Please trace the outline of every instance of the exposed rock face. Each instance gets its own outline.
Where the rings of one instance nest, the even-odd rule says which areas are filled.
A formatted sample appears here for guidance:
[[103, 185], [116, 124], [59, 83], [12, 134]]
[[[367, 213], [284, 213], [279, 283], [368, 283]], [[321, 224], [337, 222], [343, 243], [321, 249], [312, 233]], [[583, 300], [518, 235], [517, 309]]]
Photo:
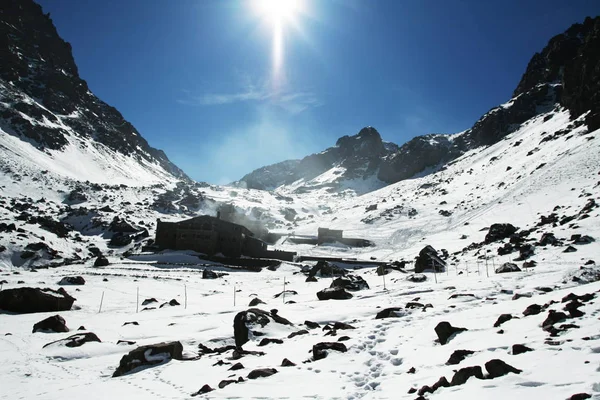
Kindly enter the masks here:
[[182, 350], [183, 352], [183, 347], [181, 343], [177, 341], [172, 342], [166, 342], [138, 347], [122, 357], [119, 366], [113, 374], [113, 377], [118, 377], [131, 372], [136, 368], [152, 366], [166, 362], [172, 359], [181, 360], [183, 359]]
[[338, 139], [335, 146], [331, 147], [320, 153], [310, 155], [300, 160], [290, 160], [258, 169], [243, 177], [239, 183], [249, 188], [268, 190], [276, 188], [282, 185], [290, 184], [300, 179], [310, 180], [334, 167], [340, 167], [344, 169], [338, 180], [361, 178], [366, 178], [376, 175], [383, 159], [397, 151], [397, 145], [383, 142], [380, 135], [374, 127], [364, 127], [358, 134], [351, 136], [344, 136]]
[[58, 290], [23, 287], [21, 288], [8, 289], [0, 291], [0, 309], [18, 313], [31, 313], [42, 312], [65, 311], [70, 310], [75, 299], [68, 294], [62, 287]]
[[143, 162], [159, 164], [166, 172], [176, 177], [187, 179], [187, 175], [168, 160], [164, 152], [152, 148], [133, 126], [114, 108], [103, 102], [90, 92], [86, 82], [79, 77], [77, 67], [73, 59], [71, 45], [60, 38], [48, 14], [44, 14], [42, 8], [31, 0], [5, 0], [0, 5], [0, 53], [2, 57], [0, 68], [0, 126], [6, 132], [31, 143], [41, 150], [62, 150], [74, 139], [86, 138], [95, 146], [105, 146], [116, 152], [133, 157]]

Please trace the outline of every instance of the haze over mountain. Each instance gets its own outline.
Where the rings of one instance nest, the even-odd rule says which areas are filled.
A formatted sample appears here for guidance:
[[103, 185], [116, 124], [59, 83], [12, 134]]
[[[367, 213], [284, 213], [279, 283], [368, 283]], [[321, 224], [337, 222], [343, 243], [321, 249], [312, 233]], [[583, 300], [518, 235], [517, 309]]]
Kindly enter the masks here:
[[[486, 113], [463, 133], [422, 135], [400, 145], [384, 142], [375, 127], [359, 128], [322, 152], [260, 168], [229, 187], [195, 182], [157, 150], [116, 110], [92, 94], [78, 73], [69, 44], [61, 39], [48, 15], [31, 0], [10, 0], [0, 3], [0, 279], [0, 338], [2, 394], [12, 398], [58, 399], [239, 398], [407, 399], [522, 398], [588, 399], [599, 396], [598, 317], [600, 310], [600, 17], [588, 18], [553, 38], [531, 60], [511, 99]], [[179, 222], [204, 215], [246, 226], [245, 236], [263, 239], [270, 249], [298, 253], [293, 261], [226, 256], [155, 247], [156, 221]], [[219, 233], [204, 229], [179, 229], [173, 237], [201, 240]], [[318, 228], [331, 228], [339, 239], [319, 240]]]

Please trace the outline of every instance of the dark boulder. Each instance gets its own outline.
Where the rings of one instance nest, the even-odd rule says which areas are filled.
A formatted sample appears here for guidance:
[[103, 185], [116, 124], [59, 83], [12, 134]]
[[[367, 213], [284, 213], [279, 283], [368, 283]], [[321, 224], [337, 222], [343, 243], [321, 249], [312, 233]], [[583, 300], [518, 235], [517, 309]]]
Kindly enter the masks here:
[[254, 330], [258, 326], [263, 327], [272, 321], [285, 325], [292, 325], [292, 323], [286, 319], [280, 316], [276, 313], [270, 312], [255, 308], [252, 308], [245, 311], [239, 312], [234, 318], [234, 333], [235, 343], [237, 347], [243, 346], [249, 339], [250, 329]]
[[564, 250], [563, 249], [563, 253], [569, 253], [576, 252], [577, 250], [576, 248], [570, 245]]
[[432, 246], [427, 245], [420, 251], [415, 261], [414, 273], [421, 273], [427, 270], [434, 270], [438, 272], [444, 271], [446, 267], [446, 263]]
[[254, 379], [268, 377], [273, 375], [277, 373], [278, 372], [276, 369], [272, 368], [263, 368], [259, 369], [256, 369], [252, 371], [247, 375], [248, 379]]
[[375, 317], [375, 319], [381, 319], [393, 317], [401, 317], [401, 316], [405, 315], [405, 313], [404, 308], [400, 307], [391, 307], [378, 312]]
[[96, 334], [89, 332], [81, 333], [69, 336], [69, 337], [52, 342], [47, 344], [43, 346], [45, 348], [52, 345], [60, 345], [65, 346], [71, 348], [75, 347], [79, 347], [86, 343], [93, 342], [101, 342], [101, 341]]
[[319, 324], [315, 322], [306, 320], [304, 323], [309, 329], [315, 329], [320, 327], [320, 324]]
[[108, 260], [105, 256], [101, 255], [99, 255], [94, 262], [94, 267], [102, 267], [107, 266], [110, 264]]
[[418, 283], [425, 282], [427, 279], [426, 275], [425, 275], [421, 273], [416, 273], [408, 276], [406, 279], [407, 280], [414, 283]]
[[506, 322], [512, 319], [514, 317], [510, 314], [501, 314], [498, 318], [496, 322], [494, 323], [494, 327], [498, 327], [505, 323]]
[[228, 369], [229, 371], [233, 371], [243, 369], [245, 368], [242, 363], [238, 362], [237, 362]]
[[58, 283], [60, 285], [84, 285], [85, 283], [85, 279], [81, 276], [66, 276], [61, 279]]
[[178, 306], [181, 304], [175, 299], [173, 299], [168, 302], [161, 304], [159, 308], [161, 308], [169, 306]]
[[456, 386], [461, 385], [467, 382], [470, 377], [475, 377], [478, 379], [484, 379], [482, 370], [480, 366], [473, 366], [469, 367], [462, 368], [455, 373], [451, 381], [451, 386]]
[[516, 264], [507, 262], [496, 268], [495, 273], [499, 273], [520, 272], [521, 270]]
[[281, 364], [282, 367], [287, 367], [296, 366], [296, 364], [289, 360], [290, 359], [284, 358]]
[[318, 279], [314, 276], [310, 276], [306, 278], [305, 282], [318, 282]]
[[567, 315], [565, 313], [558, 311], [553, 310], [549, 310], [549, 313], [546, 319], [547, 320], [544, 320], [542, 324], [542, 328], [545, 330], [551, 330], [549, 329], [553, 327], [553, 325], [559, 322], [561, 322], [567, 319]]
[[172, 342], [166, 342], [138, 347], [122, 357], [120, 364], [112, 376], [117, 377], [133, 372], [135, 369], [157, 365], [172, 360], [170, 359], [183, 360], [183, 345], [178, 341], [174, 341]]
[[52, 332], [68, 332], [69, 328], [67, 327], [65, 319], [59, 315], [54, 315], [34, 324], [32, 332], [33, 333], [41, 331]]
[[155, 298], [147, 298], [149, 299], [145, 299], [142, 303], [143, 306], [147, 306], [146, 305], [158, 302]]
[[283, 344], [283, 340], [279, 339], [271, 338], [262, 338], [258, 345], [260, 347], [265, 346], [271, 344]]
[[468, 330], [465, 328], [453, 327], [449, 322], [445, 321], [439, 323], [434, 329], [437, 335], [441, 344], [444, 345], [448, 342], [451, 337], [456, 334]]
[[203, 394], [208, 393], [214, 390], [214, 389], [207, 384], [206, 384], [202, 386], [202, 388], [197, 392], [192, 394], [191, 396], [197, 396]]
[[65, 311], [70, 310], [75, 299], [68, 294], [62, 287], [57, 290], [26, 287], [9, 289], [0, 291], [0, 309], [12, 312], [21, 313], [51, 312], [58, 311]]
[[466, 357], [472, 354], [474, 354], [474, 351], [466, 350], [455, 350], [451, 355], [449, 359], [446, 363], [448, 365], [456, 365], [463, 361]]
[[130, 235], [123, 233], [118, 232], [114, 234], [109, 242], [109, 245], [115, 247], [122, 247], [128, 245], [133, 241], [133, 237]]
[[542, 312], [543, 310], [543, 306], [536, 304], [531, 304], [524, 310], [523, 315], [525, 316], [536, 315]]
[[589, 394], [585, 393], [577, 393], [568, 398], [567, 400], [583, 400], [588, 399], [593, 397]]
[[266, 304], [262, 300], [256, 297], [251, 300], [249, 304], [249, 307], [254, 307], [260, 304]]
[[321, 342], [314, 345], [312, 349], [313, 357], [315, 361], [326, 358], [328, 354], [329, 350], [332, 350], [340, 352], [347, 352], [347, 347], [343, 343], [339, 342]]
[[508, 223], [496, 223], [491, 226], [488, 231], [486, 235], [484, 240], [486, 244], [501, 240], [508, 238], [516, 232], [519, 229]]
[[318, 261], [316, 265], [312, 267], [308, 274], [310, 276], [314, 276], [318, 275], [322, 277], [333, 277], [337, 276], [337, 277], [346, 275], [347, 273], [346, 269], [341, 268], [334, 264], [326, 261]]
[[307, 330], [303, 329], [298, 331], [290, 333], [288, 336], [290, 339], [297, 336], [304, 335], [310, 333]]
[[356, 291], [361, 290], [370, 289], [368, 283], [360, 276], [351, 275], [347, 275], [347, 276], [334, 279], [329, 288], [340, 287], [350, 291]]
[[494, 359], [485, 363], [485, 367], [488, 373], [489, 378], [493, 379], [499, 377], [503, 376], [509, 373], [521, 374], [522, 370], [515, 368], [510, 365], [499, 359]]
[[352, 294], [347, 292], [341, 287], [333, 287], [331, 288], [327, 288], [317, 292], [317, 296], [319, 300], [343, 300], [350, 299], [354, 296]]
[[224, 275], [224, 274], [217, 273], [213, 271], [208, 269], [204, 269], [202, 273], [202, 279], [217, 279]]
[[538, 243], [539, 245], [544, 246], [552, 245], [553, 246], [560, 245], [560, 241], [557, 239], [553, 233], [543, 233]]
[[517, 355], [532, 351], [534, 350], [522, 344], [514, 344], [512, 347], [512, 353], [513, 355]]
[[573, 243], [578, 245], [589, 244], [595, 241], [594, 238], [588, 235], [575, 234], [571, 236], [571, 240]]

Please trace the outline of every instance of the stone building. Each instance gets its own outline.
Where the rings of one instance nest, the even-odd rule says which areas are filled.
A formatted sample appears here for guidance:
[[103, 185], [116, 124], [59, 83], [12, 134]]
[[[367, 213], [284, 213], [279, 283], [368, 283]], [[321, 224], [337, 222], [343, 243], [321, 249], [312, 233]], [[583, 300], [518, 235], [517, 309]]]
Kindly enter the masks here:
[[157, 224], [155, 245], [161, 249], [190, 250], [209, 255], [222, 254], [227, 257], [237, 257], [244, 256], [260, 258], [273, 258], [291, 261], [296, 253], [277, 251], [268, 251], [266, 243], [254, 236], [253, 232], [241, 225], [220, 219], [219, 212], [216, 217], [205, 215], [178, 222], [164, 222], [159, 219]]

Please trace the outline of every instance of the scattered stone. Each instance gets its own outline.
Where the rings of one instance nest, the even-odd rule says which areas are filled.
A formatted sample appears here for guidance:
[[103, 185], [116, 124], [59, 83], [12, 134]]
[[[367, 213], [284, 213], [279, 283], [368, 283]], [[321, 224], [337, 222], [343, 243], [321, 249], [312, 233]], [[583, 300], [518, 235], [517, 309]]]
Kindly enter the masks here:
[[510, 314], [501, 314], [495, 323], [494, 322], [494, 327], [498, 327], [505, 323], [506, 322], [512, 319], [514, 317]]
[[348, 336], [342, 336], [338, 338], [338, 342], [342, 342], [345, 341], [350, 340], [350, 337]]
[[64, 318], [59, 315], [54, 315], [34, 324], [33, 328], [32, 333], [35, 333], [40, 331], [44, 332], [68, 332], [69, 330], [67, 326]]
[[326, 288], [316, 293], [319, 300], [343, 300], [350, 299], [354, 296], [351, 293], [347, 292], [341, 287], [333, 287], [329, 288]]
[[567, 315], [565, 313], [558, 311], [553, 310], [549, 310], [549, 312], [548, 316], [544, 322], [543, 321], [542, 326], [543, 330], [548, 331], [552, 328], [555, 323], [561, 322], [567, 319]]
[[486, 235], [484, 240], [486, 244], [501, 240], [508, 238], [515, 233], [519, 229], [508, 223], [494, 223], [489, 229]]
[[242, 363], [238, 362], [231, 366], [228, 370], [234, 371], [237, 370], [243, 369], [245, 368]]
[[482, 370], [480, 366], [472, 366], [468, 367], [462, 368], [455, 373], [451, 381], [451, 386], [457, 386], [466, 383], [469, 378], [474, 376], [478, 379], [484, 379]]
[[298, 330], [300, 331], [293, 332], [288, 335], [289, 340], [290, 339], [296, 336], [304, 335], [309, 333], [308, 331], [303, 329], [304, 330]]
[[121, 326], [133, 325], [137, 326], [140, 324], [136, 321], [128, 321], [130, 322], [126, 322]]
[[427, 279], [426, 275], [421, 273], [416, 273], [408, 276], [406, 279], [411, 282], [418, 283], [425, 282]]
[[292, 325], [291, 322], [275, 313], [269, 312], [256, 308], [252, 308], [245, 311], [239, 312], [234, 318], [234, 334], [236, 346], [240, 347], [249, 340], [249, 328], [253, 328], [257, 325], [263, 327], [268, 324], [271, 320], [277, 323], [285, 325]]
[[252, 371], [247, 375], [248, 379], [254, 379], [268, 377], [273, 375], [277, 373], [278, 372], [276, 369], [272, 368], [263, 368], [259, 369], [256, 369]]
[[58, 285], [84, 285], [85, 283], [85, 279], [81, 276], [66, 276], [61, 279], [58, 283]]
[[378, 312], [375, 317], [375, 319], [381, 319], [393, 317], [401, 317], [407, 314], [403, 307], [391, 307]]
[[262, 301], [262, 300], [256, 297], [251, 300], [249, 304], [249, 307], [254, 307], [260, 304], [266, 304], [266, 303]]
[[591, 236], [578, 234], [574, 234], [573, 236], [572, 234], [571, 241], [575, 244], [580, 245], [589, 244], [595, 241]]
[[218, 385], [219, 388], [222, 389], [230, 384], [234, 383], [238, 383], [238, 381], [236, 380], [222, 380]]
[[168, 306], [179, 306], [180, 304], [176, 299], [172, 299], [171, 301], [164, 303], [159, 307], [162, 308]]
[[320, 328], [320, 325], [318, 323], [306, 320], [304, 323], [309, 329], [313, 329]]
[[496, 268], [495, 273], [499, 273], [520, 272], [521, 270], [516, 264], [507, 262]]
[[592, 397], [590, 394], [584, 393], [573, 394], [569, 399], [566, 400], [583, 400], [588, 399]]
[[113, 377], [118, 377], [133, 372], [136, 368], [151, 366], [167, 362], [171, 359], [182, 360], [183, 358], [182, 352], [183, 348], [182, 344], [178, 341], [174, 341], [172, 342], [165, 342], [138, 347], [122, 357], [119, 366], [113, 374]]
[[93, 342], [101, 342], [101, 341], [96, 334], [89, 332], [81, 333], [69, 336], [69, 337], [52, 342], [47, 344], [42, 347], [45, 348], [52, 345], [63, 345], [71, 348], [75, 347], [79, 347], [86, 343]]
[[204, 269], [202, 273], [202, 279], [217, 279], [224, 275], [225, 274], [220, 274], [208, 269]]
[[154, 298], [147, 298], [149, 299], [145, 299], [142, 303], [143, 306], [145, 306], [149, 304], [155, 303], [159, 302]]
[[314, 276], [310, 276], [306, 278], [305, 282], [318, 282], [318, 279]]
[[531, 304], [524, 310], [523, 315], [525, 316], [536, 315], [542, 312], [543, 311], [543, 307], [537, 304]]
[[99, 255], [94, 262], [94, 267], [102, 267], [107, 266], [110, 264], [108, 260], [105, 256], [101, 255]]
[[60, 311], [65, 311], [70, 310], [76, 298], [71, 297], [62, 287], [57, 290], [26, 287], [9, 289], [0, 291], [0, 309], [12, 312], [21, 313], [51, 312]]
[[321, 342], [314, 345], [312, 349], [313, 357], [315, 361], [326, 358], [329, 350], [332, 350], [340, 352], [347, 352], [347, 348], [343, 343], [339, 342]]
[[208, 393], [214, 390], [215, 389], [211, 388], [208, 384], [206, 384], [202, 386], [202, 388], [197, 392], [192, 394], [191, 396], [197, 396], [203, 394]]
[[344, 277], [335, 278], [329, 288], [340, 287], [350, 291], [356, 291], [361, 290], [370, 289], [368, 283], [360, 276], [348, 275]]
[[117, 343], [117, 345], [133, 345], [137, 343], [134, 341], [122, 340], [118, 340]]
[[415, 367], [411, 367], [407, 372], [408, 374], [412, 374], [416, 373], [416, 371]]
[[449, 359], [446, 363], [448, 365], [456, 365], [463, 361], [466, 357], [470, 355], [475, 353], [474, 351], [466, 350], [455, 350], [451, 355]]
[[563, 253], [569, 253], [576, 252], [577, 250], [576, 248], [570, 245], [564, 250], [563, 249]]
[[296, 366], [296, 364], [289, 360], [290, 359], [284, 358], [281, 364], [282, 367], [287, 367]]
[[485, 367], [488, 373], [489, 378], [492, 379], [503, 376], [509, 373], [521, 374], [522, 370], [515, 368], [510, 365], [499, 359], [494, 359], [485, 363]]
[[465, 328], [453, 327], [448, 321], [444, 321], [439, 323], [435, 328], [435, 331], [439, 339], [439, 342], [444, 346], [452, 336], [456, 334], [468, 330]]
[[527, 352], [533, 351], [533, 349], [521, 344], [514, 344], [512, 347], [512, 354], [514, 355], [518, 355]]
[[286, 290], [274, 295], [274, 298], [277, 298], [283, 295], [288, 296], [292, 295], [296, 295], [298, 294], [297, 291], [293, 290]]
[[263, 338], [258, 345], [260, 347], [262, 347], [271, 344], [283, 344], [283, 340], [279, 339], [269, 338]]

